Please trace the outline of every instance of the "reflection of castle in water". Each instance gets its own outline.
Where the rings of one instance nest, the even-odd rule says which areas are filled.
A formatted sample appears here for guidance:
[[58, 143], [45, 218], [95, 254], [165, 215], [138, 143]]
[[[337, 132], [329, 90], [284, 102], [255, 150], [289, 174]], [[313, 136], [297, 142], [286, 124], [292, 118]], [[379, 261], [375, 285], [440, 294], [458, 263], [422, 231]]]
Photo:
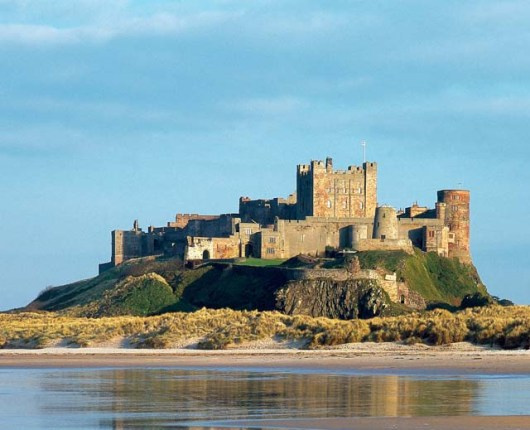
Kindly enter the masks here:
[[[183, 422], [241, 419], [313, 417], [343, 417], [453, 415], [469, 415], [473, 409], [473, 399], [477, 397], [480, 384], [475, 380], [429, 380], [398, 376], [360, 376], [242, 372], [217, 372], [157, 369], [144, 370], [122, 370], [88, 371], [72, 375], [69, 389], [81, 393], [86, 400], [83, 410], [93, 409], [95, 418], [100, 413], [99, 425], [104, 428], [127, 428], [132, 427], [177, 425]], [[45, 391], [56, 391], [62, 389], [50, 381], [46, 381]], [[46, 406], [48, 411], [65, 405], [54, 405], [53, 395]]]

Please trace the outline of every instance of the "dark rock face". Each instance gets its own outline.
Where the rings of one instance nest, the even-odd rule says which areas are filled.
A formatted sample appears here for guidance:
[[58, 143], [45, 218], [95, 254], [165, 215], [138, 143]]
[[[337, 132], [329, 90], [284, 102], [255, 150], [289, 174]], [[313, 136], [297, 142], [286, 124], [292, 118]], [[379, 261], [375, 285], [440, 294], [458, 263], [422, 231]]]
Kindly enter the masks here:
[[358, 308], [359, 310], [359, 318], [372, 318], [381, 314], [382, 310], [387, 306], [385, 295], [382, 288], [376, 286], [370, 288], [360, 295]]
[[316, 279], [290, 282], [275, 292], [277, 310], [290, 315], [302, 314], [317, 317], [321, 316], [331, 318], [345, 319], [368, 318], [379, 315], [386, 306], [386, 296], [375, 280], [358, 280], [336, 281], [328, 279]]

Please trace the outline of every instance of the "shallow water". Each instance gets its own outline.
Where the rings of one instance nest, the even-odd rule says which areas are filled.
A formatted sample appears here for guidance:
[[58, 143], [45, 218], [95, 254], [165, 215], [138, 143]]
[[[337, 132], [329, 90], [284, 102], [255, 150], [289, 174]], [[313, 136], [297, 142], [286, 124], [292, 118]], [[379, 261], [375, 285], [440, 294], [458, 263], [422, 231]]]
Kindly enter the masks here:
[[405, 376], [310, 372], [278, 371], [159, 369], [0, 369], [0, 414], [3, 428], [62, 428], [165, 428], [172, 427], [195, 428], [214, 428], [215, 422], [235, 419], [333, 417], [493, 415], [530, 415], [530, 376], [464, 376], [446, 377], [405, 375]]

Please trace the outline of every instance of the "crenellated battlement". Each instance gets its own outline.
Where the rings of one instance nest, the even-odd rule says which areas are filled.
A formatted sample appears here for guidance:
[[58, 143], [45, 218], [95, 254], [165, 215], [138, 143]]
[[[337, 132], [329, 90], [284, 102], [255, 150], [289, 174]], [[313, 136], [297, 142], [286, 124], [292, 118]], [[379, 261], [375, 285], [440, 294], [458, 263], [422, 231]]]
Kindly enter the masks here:
[[237, 214], [205, 215], [194, 213], [177, 213], [173, 222], [168, 222], [167, 227], [150, 227], [144, 233], [136, 220], [131, 231], [112, 231], [112, 262], [101, 265], [103, 271], [132, 258], [161, 254], [186, 258], [208, 259], [246, 257], [252, 256], [266, 259], [291, 257], [300, 254], [323, 256], [330, 250], [401, 250], [411, 253], [414, 247], [441, 255], [457, 258], [464, 263], [471, 262], [469, 247], [470, 219], [470, 193], [466, 190], [440, 190], [434, 208], [415, 204], [398, 212], [389, 206], [379, 206], [377, 202], [377, 162], [364, 162], [361, 166], [349, 165], [346, 170], [334, 169], [332, 157], [328, 157], [324, 160], [313, 160], [308, 164], [297, 164], [296, 192], [287, 198], [255, 199], [245, 196], [239, 198], [239, 209]]

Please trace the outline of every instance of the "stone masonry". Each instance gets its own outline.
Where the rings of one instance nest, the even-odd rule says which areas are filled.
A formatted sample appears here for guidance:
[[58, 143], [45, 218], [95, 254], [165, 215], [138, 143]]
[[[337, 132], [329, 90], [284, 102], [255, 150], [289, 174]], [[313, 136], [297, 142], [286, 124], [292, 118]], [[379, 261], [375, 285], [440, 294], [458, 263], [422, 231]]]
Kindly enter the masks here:
[[466, 264], [471, 262], [469, 245], [470, 227], [470, 193], [466, 190], [439, 190], [437, 201], [432, 209], [415, 204], [399, 212], [390, 207], [377, 205], [377, 163], [367, 162], [360, 166], [350, 166], [345, 170], [334, 170], [332, 158], [297, 166], [297, 192], [284, 199], [280, 198], [253, 200], [247, 197], [239, 198], [239, 213], [218, 215], [179, 214], [164, 227], [150, 227], [144, 232], [136, 221], [131, 231], [116, 230], [112, 232], [112, 256], [110, 262], [100, 265], [100, 272], [134, 258], [156, 255], [176, 256], [186, 260], [232, 259], [242, 257], [251, 257], [267, 259], [285, 259], [301, 254], [324, 256], [334, 251], [403, 250], [410, 253], [415, 247], [427, 252], [435, 252], [442, 256], [455, 257]]

